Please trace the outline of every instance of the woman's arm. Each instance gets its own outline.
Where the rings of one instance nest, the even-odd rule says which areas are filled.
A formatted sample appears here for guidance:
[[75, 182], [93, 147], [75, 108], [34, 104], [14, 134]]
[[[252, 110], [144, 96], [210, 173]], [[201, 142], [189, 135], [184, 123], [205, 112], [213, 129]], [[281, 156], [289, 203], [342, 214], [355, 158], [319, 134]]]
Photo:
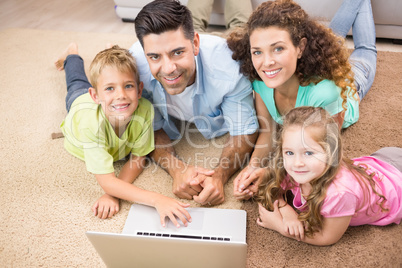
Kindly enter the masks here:
[[259, 135], [257, 139], [255, 147], [250, 161], [250, 165], [254, 165], [256, 167], [262, 166], [264, 159], [266, 160], [270, 153], [272, 149], [272, 135], [275, 130], [275, 122], [269, 112], [264, 102], [259, 94], [255, 92], [255, 104], [257, 116], [259, 124]]
[[247, 167], [242, 170], [237, 176], [234, 181], [234, 196], [238, 199], [248, 199], [255, 194], [255, 189], [259, 187], [256, 185], [258, 176], [254, 176], [255, 180], [251, 180], [250, 175], [260, 168], [261, 166], [265, 166], [272, 148], [272, 134], [274, 131], [275, 123], [270, 114], [262, 99], [258, 93], [255, 93], [255, 103], [256, 111], [260, 128], [259, 129], [259, 134], [249, 163]]
[[340, 112], [339, 113], [332, 116], [336, 123], [337, 123], [340, 130], [342, 129], [342, 127], [344, 120], [345, 115], [345, 111], [344, 110]]

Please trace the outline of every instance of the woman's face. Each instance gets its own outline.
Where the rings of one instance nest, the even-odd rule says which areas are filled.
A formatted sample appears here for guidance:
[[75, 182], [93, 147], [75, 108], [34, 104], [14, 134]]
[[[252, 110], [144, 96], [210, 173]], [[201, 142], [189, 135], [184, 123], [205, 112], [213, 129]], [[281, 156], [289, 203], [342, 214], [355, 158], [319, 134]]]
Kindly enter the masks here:
[[300, 58], [302, 53], [300, 46], [295, 47], [292, 42], [288, 31], [279, 28], [275, 26], [272, 26], [267, 28], [258, 28], [253, 31], [250, 36], [250, 45], [253, 65], [260, 77], [267, 87], [277, 89], [282, 87], [286, 87], [296, 80], [298, 84], [295, 74], [298, 58]]

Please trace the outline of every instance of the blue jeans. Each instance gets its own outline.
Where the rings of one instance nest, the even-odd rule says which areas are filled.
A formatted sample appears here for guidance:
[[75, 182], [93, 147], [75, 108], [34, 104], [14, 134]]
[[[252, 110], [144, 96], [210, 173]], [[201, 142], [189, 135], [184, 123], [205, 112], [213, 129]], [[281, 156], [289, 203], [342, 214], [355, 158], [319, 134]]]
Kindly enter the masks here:
[[329, 26], [334, 32], [340, 36], [345, 37], [352, 26], [354, 46], [354, 50], [349, 58], [352, 66], [352, 70], [354, 73], [355, 84], [361, 101], [372, 86], [376, 71], [377, 54], [376, 45], [376, 35], [374, 22], [370, 0], [344, 0], [344, 1], [333, 18]]
[[83, 60], [79, 55], [68, 55], [64, 63], [64, 67], [66, 78], [67, 89], [66, 104], [66, 108], [68, 112], [70, 110], [71, 106], [75, 99], [83, 94], [87, 93], [89, 88], [91, 85], [86, 77]]

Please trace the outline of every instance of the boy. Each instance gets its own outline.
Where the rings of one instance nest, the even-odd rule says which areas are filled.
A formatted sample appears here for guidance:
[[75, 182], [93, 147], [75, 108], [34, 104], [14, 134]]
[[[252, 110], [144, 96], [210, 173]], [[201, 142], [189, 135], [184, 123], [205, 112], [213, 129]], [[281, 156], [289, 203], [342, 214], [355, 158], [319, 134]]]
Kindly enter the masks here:
[[[142, 172], [146, 155], [154, 150], [154, 138], [152, 125], [153, 117], [153, 108], [150, 102], [141, 97], [144, 83], [140, 82], [135, 60], [127, 50], [114, 46], [98, 53], [90, 66], [90, 85], [85, 74], [83, 60], [78, 54], [78, 46], [73, 42], [55, 63], [58, 70], [65, 70], [67, 86], [66, 106], [68, 114], [60, 126], [65, 137], [64, 146], [69, 153], [85, 161], [87, 170], [95, 175], [98, 182], [106, 193], [96, 201], [92, 208], [94, 215], [102, 219], [109, 218], [119, 211], [119, 198], [155, 207], [160, 215], [161, 225], [165, 226], [165, 216], [169, 217], [173, 223], [180, 227], [175, 217], [179, 218], [185, 226], [191, 221], [190, 215], [184, 208], [190, 206], [159, 194], [140, 189], [132, 184], [135, 178]], [[130, 154], [130, 159], [122, 168], [118, 178], [114, 174], [113, 162], [122, 159]]]

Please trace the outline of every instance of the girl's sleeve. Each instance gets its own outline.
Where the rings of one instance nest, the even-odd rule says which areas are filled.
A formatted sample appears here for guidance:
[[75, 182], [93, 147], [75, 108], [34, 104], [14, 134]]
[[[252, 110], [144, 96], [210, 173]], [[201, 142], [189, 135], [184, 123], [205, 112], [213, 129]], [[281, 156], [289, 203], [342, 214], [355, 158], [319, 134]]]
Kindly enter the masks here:
[[336, 193], [332, 195], [327, 195], [322, 206], [321, 210], [321, 214], [325, 217], [339, 217], [350, 216], [354, 215], [357, 209], [357, 200], [356, 196], [348, 192], [339, 192], [341, 193]]

